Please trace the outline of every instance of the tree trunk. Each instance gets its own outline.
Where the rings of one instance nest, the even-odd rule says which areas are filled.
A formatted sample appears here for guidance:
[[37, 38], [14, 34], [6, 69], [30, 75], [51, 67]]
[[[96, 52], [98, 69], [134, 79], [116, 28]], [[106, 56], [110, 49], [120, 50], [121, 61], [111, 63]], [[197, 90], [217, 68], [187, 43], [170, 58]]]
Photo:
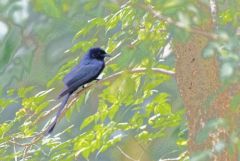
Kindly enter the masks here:
[[[189, 135], [188, 146], [190, 157], [194, 157], [197, 153], [206, 152], [203, 160], [230, 161], [237, 161], [237, 153], [230, 154], [228, 148], [224, 148], [218, 152], [216, 148], [222, 142], [227, 143], [228, 141], [231, 128], [223, 126], [218, 127], [206, 134], [208, 138], [198, 141], [202, 130], [206, 129], [209, 122], [209, 120], [220, 118], [231, 118], [227, 116], [233, 116], [229, 106], [231, 98], [231, 94], [230, 90], [222, 91], [220, 89], [221, 85], [220, 83], [218, 63], [216, 57], [209, 58], [207, 59], [202, 57], [203, 50], [207, 45], [209, 41], [206, 37], [199, 34], [192, 34], [188, 42], [183, 43], [175, 42], [173, 47], [176, 55], [176, 79], [180, 94], [183, 99], [184, 105], [186, 108]], [[210, 19], [209, 21], [202, 24], [200, 29], [207, 32], [212, 32], [213, 26]], [[234, 127], [234, 117], [232, 121]]]

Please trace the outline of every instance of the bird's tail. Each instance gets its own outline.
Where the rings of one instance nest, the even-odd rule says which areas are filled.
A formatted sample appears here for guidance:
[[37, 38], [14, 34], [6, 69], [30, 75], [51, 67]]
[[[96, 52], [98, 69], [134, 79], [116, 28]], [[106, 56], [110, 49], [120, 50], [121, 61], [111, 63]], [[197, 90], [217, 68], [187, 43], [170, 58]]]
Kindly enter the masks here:
[[65, 89], [59, 94], [57, 99], [59, 99], [68, 94], [69, 92], [70, 94], [69, 89], [68, 87], [67, 89]]
[[47, 135], [51, 133], [53, 130], [55, 126], [58, 121], [59, 116], [61, 115], [62, 111], [67, 103], [69, 98], [71, 94], [70, 93], [66, 95], [62, 103], [61, 102], [61, 106], [59, 108], [55, 118], [54, 119], [54, 120], [50, 126], [49, 127], [47, 133]]

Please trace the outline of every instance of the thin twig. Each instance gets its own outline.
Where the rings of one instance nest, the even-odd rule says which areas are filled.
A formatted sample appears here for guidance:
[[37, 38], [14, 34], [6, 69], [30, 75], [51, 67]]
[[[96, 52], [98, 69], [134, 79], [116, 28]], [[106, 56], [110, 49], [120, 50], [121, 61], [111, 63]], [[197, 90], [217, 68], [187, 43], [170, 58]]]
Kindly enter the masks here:
[[158, 160], [161, 161], [180, 161], [185, 158], [188, 154], [188, 152], [186, 151], [183, 153], [179, 156], [180, 157], [174, 158], [160, 159]]
[[23, 146], [24, 146], [24, 144], [16, 142], [16, 140], [15, 142], [13, 138], [12, 140], [9, 140], [8, 142], [14, 145]]
[[59, 137], [61, 135], [65, 133], [70, 129], [74, 127], [74, 125], [71, 125], [69, 126], [60, 133], [59, 132], [56, 136], [55, 134], [55, 137]]
[[[15, 143], [13, 146], [14, 153], [14, 157], [15, 161], [18, 161], [16, 149]], [[13, 140], [14, 142], [14, 137]]]
[[121, 52], [117, 54], [111, 58], [106, 62], [106, 65], [109, 64], [114, 60], [121, 55]]
[[135, 40], [131, 42], [128, 46], [130, 48], [134, 48], [137, 43], [139, 40], [140, 39], [135, 39]]
[[24, 161], [28, 158], [26, 158], [28, 154], [27, 155], [28, 150], [32, 147], [31, 146], [27, 146], [24, 148], [23, 155], [23, 161]]
[[118, 146], [117, 145], [118, 150], [127, 158], [130, 160], [135, 161], [139, 161], [141, 160], [137, 160], [133, 158], [126, 153]]

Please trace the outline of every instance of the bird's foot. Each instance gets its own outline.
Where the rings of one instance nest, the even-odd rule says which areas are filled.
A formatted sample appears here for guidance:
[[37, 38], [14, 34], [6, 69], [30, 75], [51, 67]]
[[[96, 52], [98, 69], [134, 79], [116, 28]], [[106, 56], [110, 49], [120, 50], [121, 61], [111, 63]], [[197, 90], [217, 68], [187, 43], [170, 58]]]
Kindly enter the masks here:
[[101, 80], [100, 78], [97, 78], [95, 79], [97, 82]]

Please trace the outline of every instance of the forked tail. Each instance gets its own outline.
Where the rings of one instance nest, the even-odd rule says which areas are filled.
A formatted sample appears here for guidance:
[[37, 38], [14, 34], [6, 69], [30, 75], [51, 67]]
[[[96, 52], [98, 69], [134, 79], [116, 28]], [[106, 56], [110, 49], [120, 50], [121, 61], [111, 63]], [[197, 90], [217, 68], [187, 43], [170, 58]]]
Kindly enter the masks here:
[[55, 127], [55, 126], [58, 121], [59, 116], [61, 115], [62, 111], [67, 103], [69, 98], [71, 94], [68, 93], [65, 97], [60, 107], [59, 108], [55, 118], [51, 125], [50, 125], [46, 134], [47, 134], [47, 135], [51, 133]]

